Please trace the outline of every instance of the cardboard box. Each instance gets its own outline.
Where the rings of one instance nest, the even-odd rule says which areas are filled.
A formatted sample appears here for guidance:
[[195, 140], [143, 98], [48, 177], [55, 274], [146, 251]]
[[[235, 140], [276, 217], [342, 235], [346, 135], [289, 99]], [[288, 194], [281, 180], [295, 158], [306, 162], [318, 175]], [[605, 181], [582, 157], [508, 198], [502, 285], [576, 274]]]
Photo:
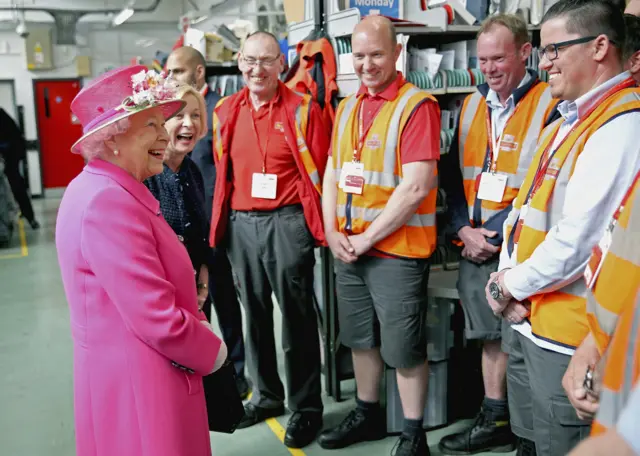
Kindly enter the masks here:
[[233, 59], [234, 53], [229, 49], [225, 47], [223, 43], [221, 38], [215, 35], [205, 34], [206, 40], [205, 57], [208, 62], [216, 62], [220, 63], [234, 60]]

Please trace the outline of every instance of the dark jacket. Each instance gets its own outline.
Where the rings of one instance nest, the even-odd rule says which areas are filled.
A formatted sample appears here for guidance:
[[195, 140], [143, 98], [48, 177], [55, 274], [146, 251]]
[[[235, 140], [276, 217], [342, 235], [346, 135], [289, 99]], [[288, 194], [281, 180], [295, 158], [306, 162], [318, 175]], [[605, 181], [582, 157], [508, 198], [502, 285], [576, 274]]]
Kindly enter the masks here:
[[19, 127], [8, 113], [4, 109], [0, 108], [0, 156], [4, 159], [6, 166], [13, 166], [26, 158], [26, 141]]
[[[459, 117], [454, 134], [454, 138], [448, 153], [441, 156], [439, 167], [440, 187], [445, 191], [446, 197], [447, 211], [450, 221], [448, 235], [457, 239], [457, 234], [460, 229], [466, 226], [472, 226], [468, 213], [468, 206], [464, 190], [463, 179], [461, 168], [458, 142], [459, 134]], [[479, 221], [479, 210], [475, 210], [477, 219], [474, 227], [483, 227], [488, 230], [498, 232], [497, 236], [486, 239], [490, 244], [501, 246], [503, 241], [503, 225], [513, 206], [510, 205], [503, 210], [486, 221], [484, 225]], [[532, 70], [528, 70], [533, 76], [531, 80], [523, 86], [518, 88], [513, 92], [514, 100], [516, 106], [527, 93], [538, 81], [537, 73]], [[485, 83], [478, 86], [478, 90], [486, 100], [489, 90], [489, 84]], [[558, 118], [559, 114], [556, 106], [545, 123], [545, 127]], [[485, 164], [489, 160], [485, 158]]]
[[210, 270], [214, 258], [208, 242], [209, 222], [204, 207], [204, 185], [202, 176], [198, 168], [187, 155], [177, 173], [175, 173], [168, 167], [164, 165], [163, 173], [148, 178], [144, 183], [160, 203], [160, 212], [176, 234], [182, 238], [195, 270], [199, 272], [201, 266], [205, 263]]
[[207, 110], [207, 116], [208, 130], [207, 135], [197, 142], [193, 150], [190, 155], [192, 160], [197, 166], [201, 173], [204, 184], [204, 206], [208, 221], [210, 222], [212, 213], [213, 196], [214, 192], [216, 175], [216, 169], [213, 156], [213, 131], [212, 127], [213, 111], [220, 98], [218, 94], [209, 89], [205, 95], [205, 99]]

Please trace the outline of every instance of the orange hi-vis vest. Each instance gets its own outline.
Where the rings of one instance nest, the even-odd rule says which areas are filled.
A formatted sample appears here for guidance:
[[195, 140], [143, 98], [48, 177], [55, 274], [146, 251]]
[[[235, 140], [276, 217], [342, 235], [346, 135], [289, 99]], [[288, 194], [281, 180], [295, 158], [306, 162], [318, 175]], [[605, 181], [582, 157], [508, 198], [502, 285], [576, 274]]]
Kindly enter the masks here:
[[592, 425], [591, 434], [596, 435], [604, 433], [607, 429], [615, 427], [619, 418], [626, 406], [630, 396], [640, 377], [640, 293], [636, 293], [623, 311], [607, 352], [605, 368], [600, 391], [598, 412]]
[[[540, 186], [529, 199], [541, 163], [546, 162], [548, 157], [542, 157], [551, 146], [564, 119], [559, 119], [547, 127], [541, 135], [536, 154], [504, 226], [504, 237], [510, 249], [509, 253], [514, 264], [520, 264], [527, 260], [544, 240], [549, 230], [561, 220], [566, 186], [570, 180], [577, 161], [588, 139], [602, 126], [615, 117], [626, 112], [640, 109], [640, 96], [637, 88], [626, 88], [618, 91], [601, 102], [576, 128], [571, 131], [553, 155]], [[586, 315], [586, 284], [581, 277], [556, 291], [536, 294], [530, 297], [531, 307], [530, 322], [533, 336], [560, 347], [574, 349], [580, 344], [589, 332]], [[528, 198], [527, 211], [523, 219], [520, 218], [520, 212], [524, 203]], [[517, 230], [513, 228], [516, 224], [520, 225]]]
[[[507, 176], [507, 183], [502, 202], [484, 200], [480, 201], [480, 215], [482, 224], [509, 206], [516, 197], [523, 182], [536, 149], [536, 145], [547, 119], [558, 101], [552, 98], [548, 84], [539, 81], [519, 100], [512, 115], [508, 120], [503, 131], [494, 171]], [[491, 169], [489, 134], [487, 125], [489, 113], [485, 97], [479, 91], [465, 98], [460, 115], [459, 128], [459, 151], [466, 199], [469, 212], [469, 219], [474, 227], [477, 218], [474, 214], [481, 173]]]
[[[604, 258], [592, 289], [587, 291], [587, 318], [590, 330], [594, 337], [601, 355], [606, 350], [617, 324], [619, 315], [628, 307], [632, 306], [633, 301], [640, 286], [640, 190], [640, 182], [638, 174], [630, 190], [627, 201], [622, 203], [622, 207], [613, 231], [609, 250]], [[589, 262], [589, 267], [593, 270], [597, 270], [598, 257], [594, 254]]]
[[[338, 192], [337, 201], [337, 213], [338, 229], [342, 232], [352, 234], [362, 234], [383, 211], [390, 197], [402, 180], [403, 176], [400, 155], [400, 140], [403, 130], [415, 109], [422, 103], [428, 100], [436, 101], [431, 95], [407, 82], [400, 89], [395, 100], [385, 102], [375, 118], [371, 127], [366, 136], [360, 159], [364, 167], [364, 189], [361, 195], [346, 193], [336, 184]], [[412, 258], [428, 258], [436, 248], [436, 228], [435, 219], [437, 190], [433, 189], [420, 205], [414, 215], [398, 230], [374, 246], [376, 250], [394, 256]], [[332, 140], [332, 162], [337, 182], [339, 181], [343, 163], [352, 161], [357, 146], [354, 141], [358, 134], [357, 127], [358, 108], [364, 96], [351, 95], [342, 101], [337, 109]]]

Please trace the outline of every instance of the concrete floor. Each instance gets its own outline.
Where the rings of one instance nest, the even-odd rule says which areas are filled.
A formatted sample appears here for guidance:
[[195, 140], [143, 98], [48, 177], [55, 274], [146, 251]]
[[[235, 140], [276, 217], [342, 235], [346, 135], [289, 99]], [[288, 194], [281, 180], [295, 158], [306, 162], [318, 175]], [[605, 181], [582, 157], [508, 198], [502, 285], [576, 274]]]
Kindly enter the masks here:
[[[58, 268], [54, 240], [54, 228], [59, 198], [49, 197], [33, 201], [37, 216], [43, 227], [33, 232], [27, 225], [23, 230], [25, 242], [21, 243], [20, 235], [15, 236], [9, 248], [0, 250], [0, 411], [0, 455], [5, 456], [75, 456], [73, 405], [72, 398], [72, 347], [69, 329], [68, 312]], [[299, 456], [327, 454], [360, 456], [389, 455], [397, 439], [393, 436], [383, 441], [362, 444], [348, 449], [327, 452], [314, 443], [302, 451], [288, 450], [280, 441], [277, 435], [286, 425], [289, 416], [283, 416], [274, 423], [264, 423], [230, 435], [212, 434], [211, 438], [214, 456], [253, 455], [285, 456], [291, 454]], [[325, 398], [325, 427], [337, 424], [354, 404], [350, 399], [339, 403]], [[443, 436], [465, 425], [460, 422], [428, 434], [432, 455], [438, 455], [437, 442]], [[342, 382], [346, 397], [352, 397], [355, 389], [352, 382]], [[276, 317], [275, 333], [279, 344], [280, 322]], [[282, 352], [279, 357], [282, 371]]]

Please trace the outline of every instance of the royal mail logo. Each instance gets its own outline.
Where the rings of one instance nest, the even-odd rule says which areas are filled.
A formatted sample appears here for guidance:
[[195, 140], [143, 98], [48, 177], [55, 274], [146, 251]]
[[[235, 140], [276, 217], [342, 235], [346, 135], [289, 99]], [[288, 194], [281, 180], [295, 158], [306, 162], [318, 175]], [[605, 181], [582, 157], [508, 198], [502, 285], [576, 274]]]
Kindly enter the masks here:
[[507, 134], [503, 137], [501, 142], [500, 143], [500, 151], [508, 152], [512, 152], [517, 150], [519, 147], [519, 143], [515, 141], [515, 137], [512, 135]]
[[555, 159], [552, 159], [545, 173], [545, 178], [557, 179], [556, 178], [558, 177], [560, 170], [560, 166], [559, 161], [557, 158], [553, 158]]
[[279, 121], [276, 121], [274, 124], [274, 129], [275, 129], [281, 132], [284, 132], [283, 122]]
[[378, 134], [373, 134], [372, 137], [365, 142], [366, 147], [372, 149], [377, 149], [381, 147], [381, 142], [379, 138]]

